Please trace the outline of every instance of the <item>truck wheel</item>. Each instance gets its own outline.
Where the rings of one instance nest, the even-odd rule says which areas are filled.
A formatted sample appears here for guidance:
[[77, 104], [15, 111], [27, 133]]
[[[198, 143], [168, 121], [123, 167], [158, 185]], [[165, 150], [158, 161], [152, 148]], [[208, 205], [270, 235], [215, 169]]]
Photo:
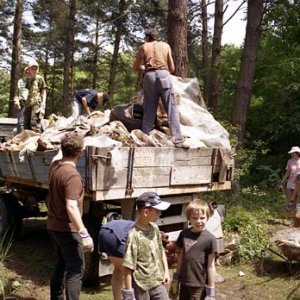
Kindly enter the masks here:
[[20, 238], [21, 234], [22, 226], [22, 219], [20, 215], [20, 206], [19, 204], [13, 195], [9, 194], [3, 194], [1, 195], [0, 196], [0, 238], [1, 236], [5, 236], [8, 238], [12, 237], [16, 239]]
[[99, 261], [98, 244], [98, 235], [101, 225], [101, 220], [90, 214], [85, 214], [87, 215], [83, 215], [83, 221], [90, 235], [93, 239], [94, 245], [94, 251], [91, 253], [85, 253], [85, 270], [84, 275], [82, 280], [84, 285], [86, 286], [90, 286], [96, 284], [98, 280]]

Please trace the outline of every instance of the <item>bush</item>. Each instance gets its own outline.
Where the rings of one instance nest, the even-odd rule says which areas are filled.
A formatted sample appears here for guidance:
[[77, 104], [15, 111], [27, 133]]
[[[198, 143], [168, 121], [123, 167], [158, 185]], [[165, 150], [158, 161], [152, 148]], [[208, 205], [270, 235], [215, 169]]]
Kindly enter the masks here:
[[242, 210], [230, 215], [225, 219], [223, 227], [225, 232], [227, 231], [234, 232], [238, 233], [241, 238], [238, 243], [237, 250], [235, 258], [238, 261], [249, 261], [255, 259], [259, 259], [263, 257], [265, 249], [267, 248], [269, 238], [267, 238], [268, 235], [266, 227], [261, 224], [251, 213]]

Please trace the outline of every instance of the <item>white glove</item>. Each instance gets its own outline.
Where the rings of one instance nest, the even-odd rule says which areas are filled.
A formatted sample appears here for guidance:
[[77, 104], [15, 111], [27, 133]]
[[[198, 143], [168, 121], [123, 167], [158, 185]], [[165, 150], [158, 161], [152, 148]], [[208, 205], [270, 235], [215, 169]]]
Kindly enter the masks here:
[[216, 289], [212, 287], [208, 286], [205, 286], [206, 291], [206, 295], [205, 300], [215, 300], [216, 298]]
[[122, 300], [136, 300], [135, 296], [134, 291], [133, 289], [128, 289], [122, 288], [121, 292], [122, 296]]
[[94, 248], [94, 245], [93, 240], [90, 236], [86, 228], [79, 232], [79, 234], [82, 240], [83, 250], [85, 252], [93, 252]]

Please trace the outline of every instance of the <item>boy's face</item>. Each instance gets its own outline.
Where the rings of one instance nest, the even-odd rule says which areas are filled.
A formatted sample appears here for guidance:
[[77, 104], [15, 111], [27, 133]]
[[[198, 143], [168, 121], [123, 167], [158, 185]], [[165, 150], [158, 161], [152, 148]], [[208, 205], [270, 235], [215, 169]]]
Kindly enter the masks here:
[[161, 211], [151, 207], [149, 207], [144, 209], [144, 213], [147, 218], [149, 222], [156, 222], [157, 218], [158, 220], [161, 214]]
[[204, 214], [199, 210], [193, 210], [191, 214], [188, 221], [190, 222], [192, 229], [193, 232], [199, 232], [203, 230], [204, 230], [205, 226], [207, 222], [207, 218], [206, 214]]
[[29, 77], [30, 76], [31, 77], [35, 77], [37, 73], [38, 67], [36, 66], [31, 66], [31, 67], [27, 69]]

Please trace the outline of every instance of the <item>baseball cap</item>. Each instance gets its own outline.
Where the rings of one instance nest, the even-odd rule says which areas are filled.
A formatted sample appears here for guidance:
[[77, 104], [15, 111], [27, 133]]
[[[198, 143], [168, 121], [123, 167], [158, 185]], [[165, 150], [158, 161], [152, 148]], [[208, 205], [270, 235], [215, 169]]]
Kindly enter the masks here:
[[154, 192], [146, 192], [142, 194], [136, 199], [136, 204], [138, 209], [150, 207], [152, 207], [158, 210], [165, 210], [169, 208], [170, 204], [169, 202], [161, 201], [159, 195]]
[[300, 153], [300, 148], [297, 146], [293, 146], [289, 152], [288, 153], [290, 154], [296, 152]]
[[25, 71], [30, 68], [34, 66], [39, 67], [39, 66], [38, 62], [34, 59], [30, 59], [27, 63], [25, 68], [24, 69]]

